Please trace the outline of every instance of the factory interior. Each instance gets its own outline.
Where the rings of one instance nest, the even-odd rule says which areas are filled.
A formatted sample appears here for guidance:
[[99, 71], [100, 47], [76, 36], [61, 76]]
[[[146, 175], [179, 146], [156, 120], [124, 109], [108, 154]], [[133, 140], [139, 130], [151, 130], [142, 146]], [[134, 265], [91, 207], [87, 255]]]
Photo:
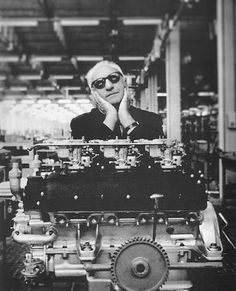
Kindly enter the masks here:
[[[236, 0], [4, 0], [0, 0], [0, 291], [156, 291], [236, 291], [236, 33]], [[91, 67], [101, 60], [115, 61], [121, 67], [125, 76], [132, 106], [158, 114], [162, 117], [164, 135], [155, 140], [85, 140], [72, 139], [70, 123], [74, 117], [89, 112], [94, 106], [90, 100], [90, 91], [85, 75]]]

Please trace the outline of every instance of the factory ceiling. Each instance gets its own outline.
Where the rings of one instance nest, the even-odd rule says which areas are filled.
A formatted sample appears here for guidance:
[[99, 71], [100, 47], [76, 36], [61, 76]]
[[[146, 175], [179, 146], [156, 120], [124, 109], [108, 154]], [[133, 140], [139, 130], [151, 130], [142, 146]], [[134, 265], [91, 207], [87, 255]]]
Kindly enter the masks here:
[[[173, 0], [0, 0], [0, 100], [12, 98], [23, 98], [33, 96], [37, 99], [43, 96], [54, 98], [69, 97], [75, 99], [82, 98], [87, 92], [84, 77], [89, 68], [100, 59], [111, 59], [119, 62], [125, 73], [136, 80], [145, 66], [162, 58], [162, 51], [174, 25], [181, 20], [181, 34], [182, 50], [188, 57], [188, 50], [196, 55], [195, 62], [202, 62], [211, 60], [211, 51], [209, 51], [209, 25], [215, 18], [215, 1], [207, 1], [193, 0], [189, 1]], [[202, 49], [193, 49], [199, 41], [199, 37], [202, 41]], [[159, 48], [154, 47], [158, 42]]]

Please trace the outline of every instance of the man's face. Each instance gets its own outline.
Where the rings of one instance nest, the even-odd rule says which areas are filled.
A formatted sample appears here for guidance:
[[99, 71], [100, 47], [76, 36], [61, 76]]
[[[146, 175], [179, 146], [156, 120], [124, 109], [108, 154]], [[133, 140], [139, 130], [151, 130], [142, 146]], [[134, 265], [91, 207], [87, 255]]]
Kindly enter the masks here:
[[[92, 91], [96, 90], [99, 95], [113, 105], [118, 104], [120, 103], [123, 97], [126, 84], [124, 77], [114, 68], [108, 65], [104, 65], [104, 66], [99, 67], [99, 69], [95, 71], [93, 75], [92, 76]], [[104, 79], [101, 78], [106, 78]]]

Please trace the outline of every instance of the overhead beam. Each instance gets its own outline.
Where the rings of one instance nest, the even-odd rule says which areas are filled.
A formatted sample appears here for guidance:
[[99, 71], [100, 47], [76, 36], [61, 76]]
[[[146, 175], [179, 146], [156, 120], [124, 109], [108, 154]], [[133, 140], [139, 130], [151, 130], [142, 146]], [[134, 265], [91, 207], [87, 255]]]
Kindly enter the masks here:
[[170, 36], [171, 33], [174, 29], [178, 22], [180, 18], [180, 16], [185, 6], [188, 1], [181, 1], [180, 5], [176, 13], [171, 20], [168, 14], [164, 20], [158, 19], [156, 19], [156, 31], [154, 39], [152, 48], [150, 52], [146, 58], [144, 64], [145, 69], [148, 70], [150, 63], [161, 57], [162, 50], [163, 51], [164, 51], [166, 44], [167, 41]]
[[[60, 22], [62, 26], [95, 26], [99, 25], [101, 21], [110, 21], [110, 17], [54, 17], [54, 16], [50, 18], [44, 17], [5, 17], [7, 18], [2, 17], [0, 20], [0, 26], [6, 26], [21, 27], [19, 26], [26, 27], [32, 27], [37, 26], [39, 22], [49, 21], [56, 22]], [[158, 25], [162, 23], [162, 19], [157, 17], [117, 17], [117, 20], [122, 22], [126, 26], [146, 26], [144, 25], [154, 26]]]
[[123, 24], [127, 26], [137, 26], [150, 25], [154, 25], [152, 26], [158, 25], [162, 23], [162, 19], [160, 18], [154, 18], [148, 17], [144, 18], [138, 17], [129, 17], [125, 18], [120, 18], [121, 21], [122, 19]]
[[10, 17], [12, 18], [6, 17], [8, 18], [1, 17], [0, 20], [0, 28], [1, 26], [14, 27], [34, 27], [38, 25], [38, 20], [34, 18], [26, 18]]

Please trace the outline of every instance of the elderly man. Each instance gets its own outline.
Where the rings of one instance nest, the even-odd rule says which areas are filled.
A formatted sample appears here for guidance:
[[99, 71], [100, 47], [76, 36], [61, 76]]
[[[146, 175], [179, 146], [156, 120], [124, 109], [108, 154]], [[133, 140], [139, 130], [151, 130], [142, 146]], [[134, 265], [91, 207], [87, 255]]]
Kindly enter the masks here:
[[101, 61], [91, 68], [87, 74], [86, 78], [91, 91], [91, 101], [95, 107], [88, 113], [83, 114], [72, 119], [71, 123], [72, 137], [75, 139], [79, 139], [83, 137], [87, 140], [96, 139], [102, 139], [125, 138], [129, 136], [131, 140], [143, 138], [148, 139], [163, 137], [162, 122], [161, 116], [151, 112], [146, 111], [130, 106], [130, 100], [127, 94], [127, 86], [125, 77], [120, 67], [116, 63], [108, 61]]

